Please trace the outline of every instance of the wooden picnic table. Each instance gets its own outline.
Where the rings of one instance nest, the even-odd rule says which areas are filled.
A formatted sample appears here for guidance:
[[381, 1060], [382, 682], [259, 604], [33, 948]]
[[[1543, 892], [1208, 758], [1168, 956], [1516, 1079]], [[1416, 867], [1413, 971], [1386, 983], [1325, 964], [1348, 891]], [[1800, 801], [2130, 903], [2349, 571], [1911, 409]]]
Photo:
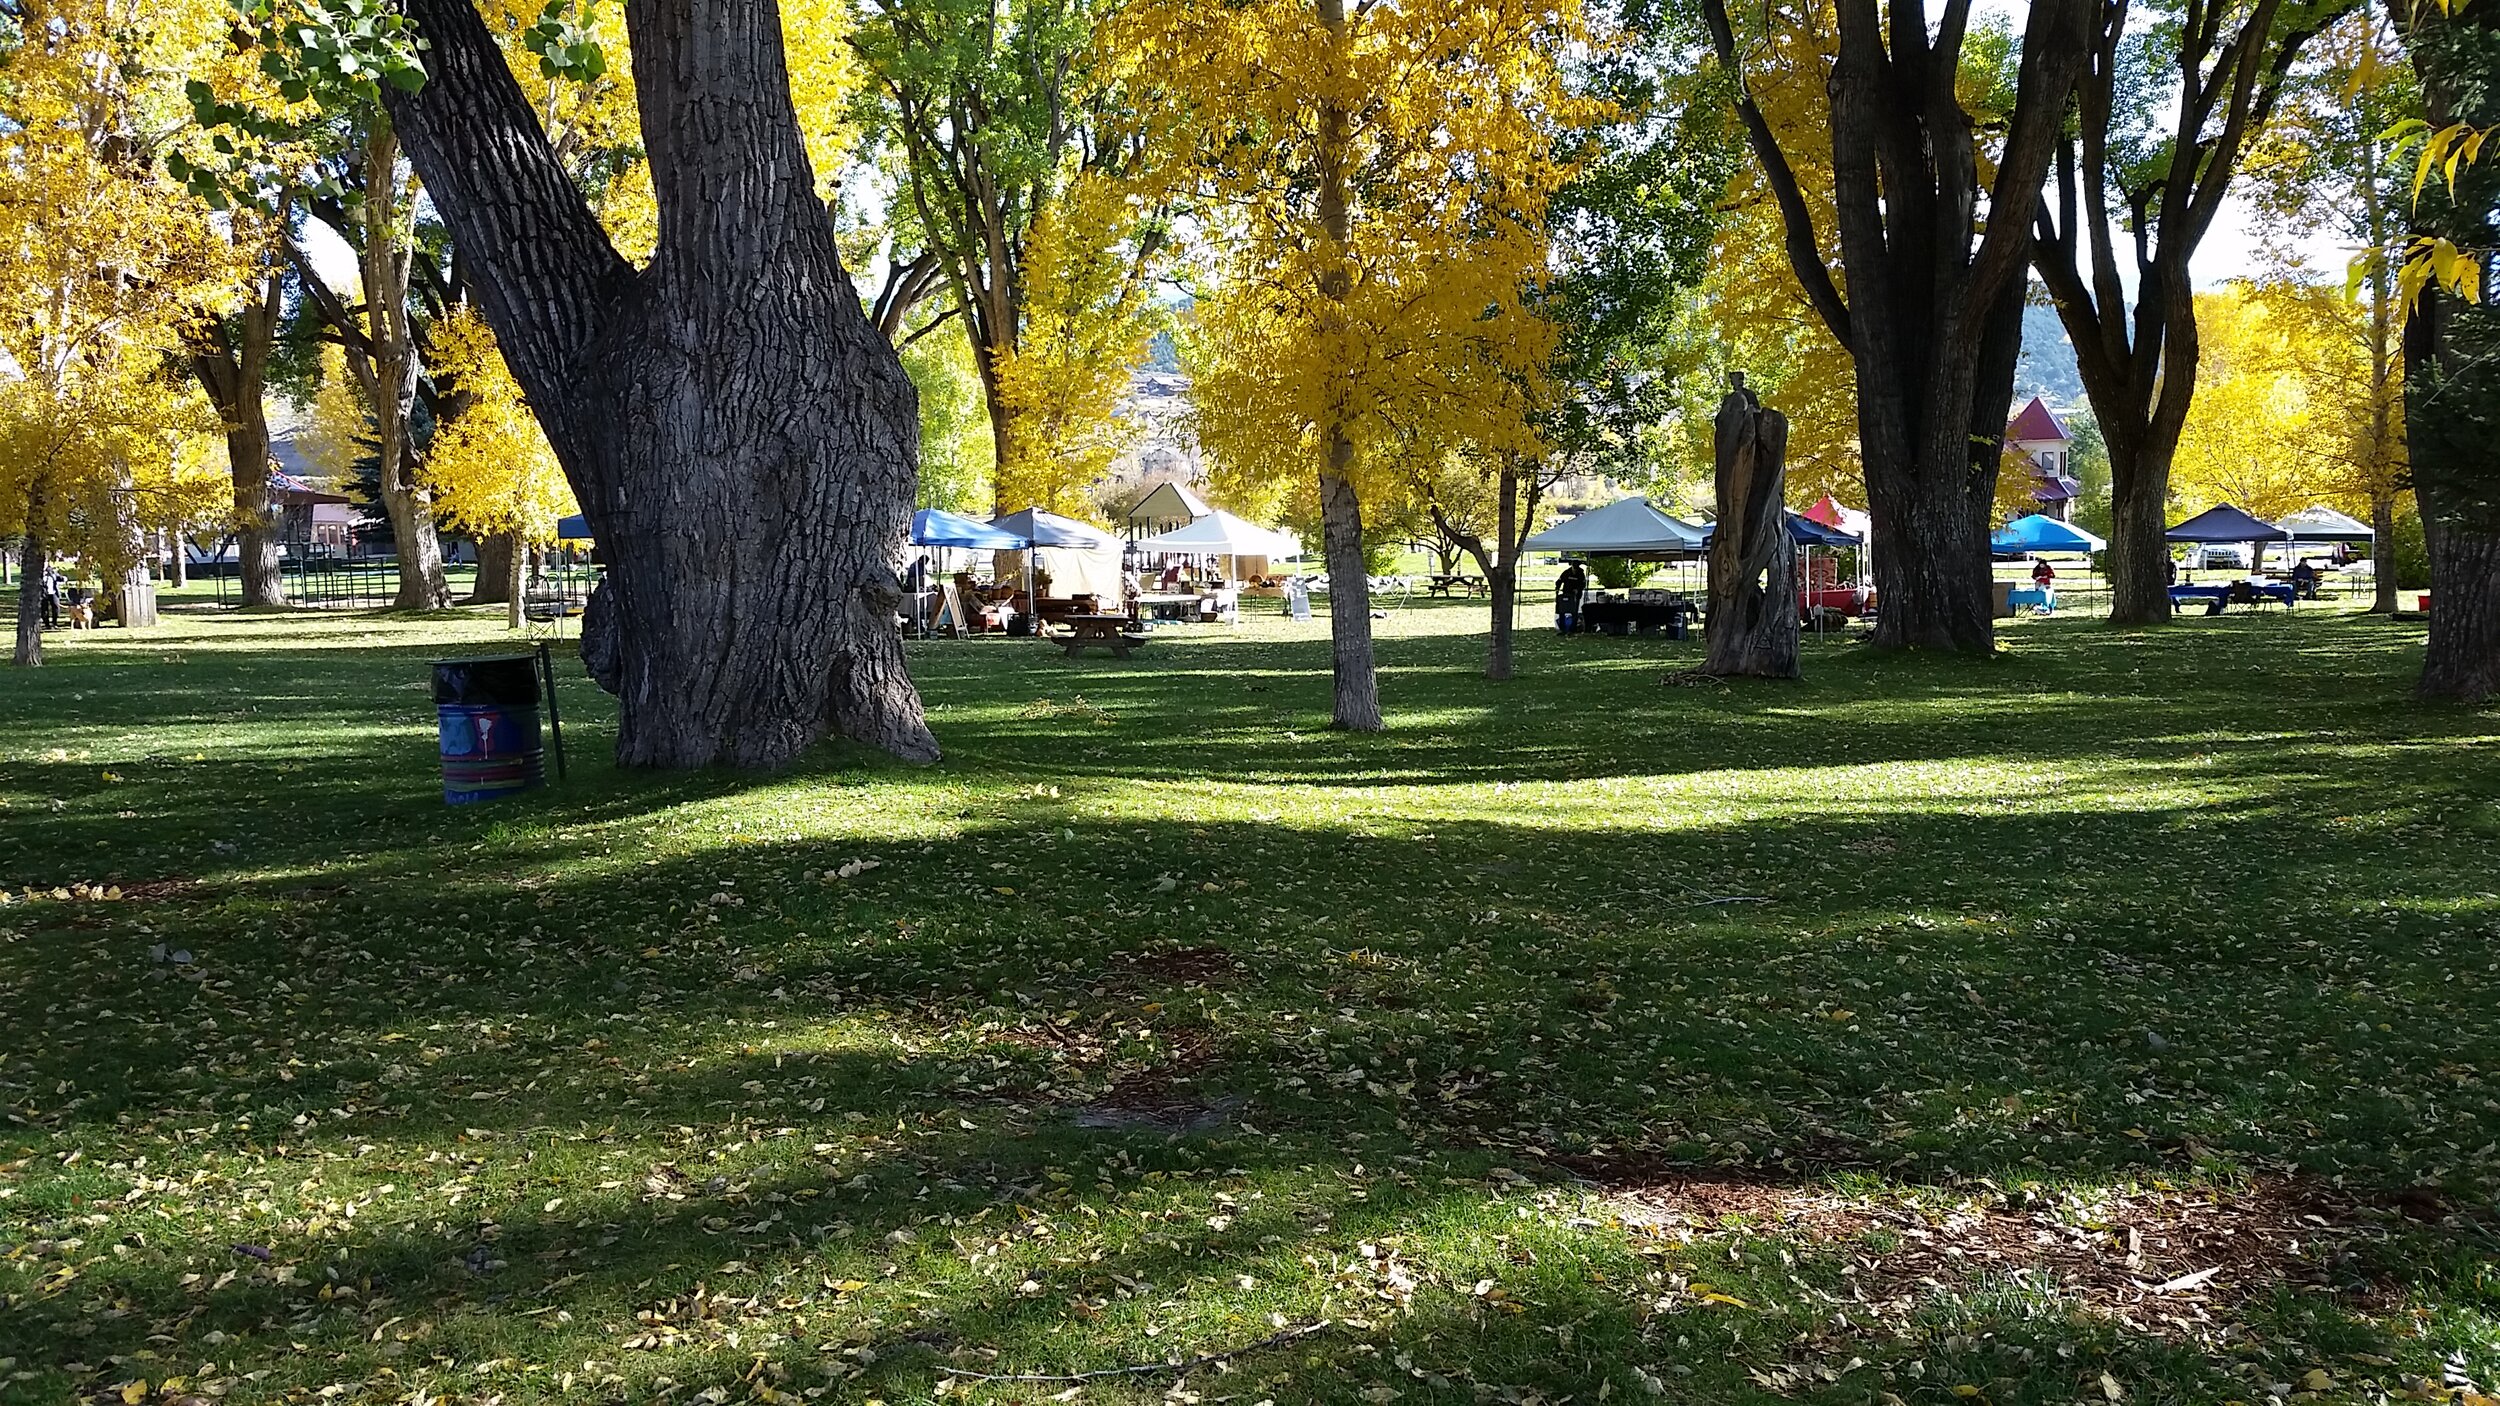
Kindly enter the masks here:
[[1133, 649], [1148, 642], [1144, 636], [1131, 634], [1132, 622], [1123, 615], [1069, 615], [1062, 620], [1069, 632], [1053, 638], [1071, 659], [1087, 647], [1099, 645], [1110, 649], [1115, 656], [1126, 659]]
[[1488, 584], [1483, 577], [1470, 574], [1459, 573], [1455, 574], [1436, 574], [1429, 578], [1428, 593], [1434, 596], [1445, 597], [1462, 591], [1471, 596], [1484, 592]]

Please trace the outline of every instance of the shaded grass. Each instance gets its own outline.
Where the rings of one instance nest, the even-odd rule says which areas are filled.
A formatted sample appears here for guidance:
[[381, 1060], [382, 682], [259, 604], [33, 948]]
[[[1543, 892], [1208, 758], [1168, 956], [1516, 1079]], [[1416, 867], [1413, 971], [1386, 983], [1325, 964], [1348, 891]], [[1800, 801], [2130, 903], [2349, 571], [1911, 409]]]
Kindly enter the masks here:
[[[1073, 663], [1000, 641], [912, 648], [947, 761], [921, 771], [834, 749], [777, 778], [619, 776], [606, 700], [571, 686], [572, 785], [492, 809], [439, 806], [423, 660], [505, 638], [484, 618], [181, 619], [154, 636], [65, 640], [51, 669], [0, 680], [0, 878], [19, 891], [113, 884], [121, 900], [27, 897], [0, 910], [0, 1393], [47, 1401], [132, 1385], [267, 1401], [330, 1387], [376, 1399], [925, 1397], [962, 1372], [1058, 1371], [1195, 1356], [1326, 1316], [1348, 1325], [1192, 1378], [1207, 1397], [1462, 1401], [1662, 1391], [1678, 1401], [2079, 1400], [2258, 1400], [2276, 1383], [2331, 1399], [2455, 1371], [2490, 1390], [2500, 1372], [2500, 1290], [2488, 1271], [2499, 1118], [2493, 716], [2402, 703], [2419, 631], [2346, 614], [2228, 618], [2135, 635], [2072, 620], [2018, 622], [1999, 661], [1926, 661], [1818, 644], [1800, 688], [1664, 688], [1689, 646], [1528, 637], [1513, 686], [1478, 680], [1474, 609], [1405, 609], [1384, 627], [1385, 735], [1328, 734], [1324, 625], [1161, 638], [1140, 660]], [[2345, 1187], [2370, 1222], [2367, 1255], [2261, 1291], [2214, 1332], [2115, 1318], [2014, 1273], [1911, 1286], [1907, 1316], [1867, 1308], [1847, 1246], [1747, 1221], [1667, 1231], [1627, 1216], [1616, 1194], [1698, 1174], [1934, 1214], [2004, 1202], [2078, 1206], [2284, 1177]], [[974, 1395], [1025, 1401], [1058, 1388], [967, 1385]]]

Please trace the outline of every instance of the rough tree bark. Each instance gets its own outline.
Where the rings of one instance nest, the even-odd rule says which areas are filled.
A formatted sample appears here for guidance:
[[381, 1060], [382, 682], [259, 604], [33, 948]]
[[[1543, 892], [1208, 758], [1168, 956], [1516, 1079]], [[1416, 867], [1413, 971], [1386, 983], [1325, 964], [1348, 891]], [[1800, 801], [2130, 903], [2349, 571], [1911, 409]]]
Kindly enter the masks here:
[[1745, 387], [1741, 373], [1731, 377], [1731, 388], [1713, 421], [1717, 522], [1709, 560], [1707, 653], [1702, 672], [1715, 677], [1800, 678], [1800, 618], [1794, 544], [1788, 529], [1784, 500], [1787, 421], [1776, 411], [1764, 409]]
[[231, 478], [241, 603], [244, 608], [276, 608], [285, 605], [279, 552], [280, 514], [270, 492], [271, 438], [265, 414], [266, 371], [284, 310], [284, 272], [274, 251], [264, 260], [256, 296], [233, 316], [205, 319], [189, 340], [192, 371], [224, 423]]
[[[2414, 483], [2430, 556], [2432, 604], [2428, 645], [2417, 692], [2424, 699], [2480, 703], [2500, 692], [2500, 412], [2500, 308], [2463, 300], [2434, 284], [2425, 288], [2404, 330], [2406, 420]], [[2480, 3], [2448, 13], [2423, 5], [2400, 16], [2433, 128], [2463, 121], [2484, 129], [2500, 123], [2500, 5]], [[2480, 251], [2483, 288], [2492, 288], [2495, 243], [2500, 243], [2500, 161], [2487, 153], [2448, 183], [2435, 180], [2416, 202], [2415, 235], [2450, 239], [2460, 248]]]
[[777, 8], [770, 0], [628, 0], [625, 10], [659, 215], [658, 252], [639, 274], [616, 253], [555, 155], [492, 38], [469, 0], [407, 0], [406, 9], [431, 46], [425, 87], [386, 98], [418, 170], [474, 274], [481, 309], [539, 417], [600, 543], [609, 570], [584, 625], [584, 662], [620, 697], [618, 759], [629, 766], [785, 765], [831, 730], [913, 760], [937, 757], [893, 622], [900, 595], [893, 576], [912, 502], [917, 450], [916, 397], [895, 353], [867, 319], [837, 253], [831, 216], [814, 192], [789, 93]]
[[[1849, 291], [1839, 291], [1794, 171], [1765, 116], [1740, 86], [1738, 114], [1782, 215], [1790, 261], [1817, 312], [1852, 355], [1879, 596], [1877, 645], [1980, 652], [1993, 650], [1987, 535], [2019, 341], [2028, 230], [2084, 54], [2093, 0], [2041, 0], [2028, 8], [2014, 111], [2005, 127], [1992, 186], [1980, 185], [1975, 123], [1955, 96], [1970, 0], [1946, 0], [1932, 20], [1920, 6], [1838, 0], [1838, 51], [1828, 82], [1838, 243]], [[1744, 70], [1725, 0], [1705, 0], [1705, 15], [1721, 65], [1742, 78]]]
[[[2165, 522], [2171, 465], [2191, 406], [2200, 351], [2188, 265], [2221, 207], [2248, 136], [2264, 128], [2295, 60], [2308, 41], [2350, 10], [2353, 0], [2302, 8], [2295, 19], [2278, 24], [2278, 0], [2258, 0], [2243, 12], [2221, 0], [2188, 0], [2176, 24], [2179, 78], [2172, 150], [2183, 153], [2140, 187], [2112, 189], [2110, 127], [2131, 120], [2121, 70], [2142, 27], [2130, 28], [2130, 0], [2090, 0], [2092, 30], [2087, 69], [2076, 89], [2076, 129], [2060, 139], [2056, 169], [2058, 201], [2040, 205], [2031, 255], [2074, 345], [2085, 391], [2109, 451], [2113, 501], [2110, 565], [2113, 624], [2156, 624], [2170, 619]], [[2133, 237], [2134, 286], [2121, 282], [2114, 217], [2123, 216]], [[2235, 32], [2225, 33], [2232, 14], [2243, 15]]]
[[30, 497], [27, 530], [20, 543], [20, 578], [18, 586], [13, 664], [18, 667], [41, 667], [44, 663], [42, 610], [44, 581], [48, 559], [46, 547], [39, 528], [34, 525], [43, 506], [44, 486], [38, 481]]
[[477, 567], [472, 593], [463, 603], [471, 605], [497, 604], [511, 601], [516, 562], [521, 550], [518, 533], [505, 532], [486, 535], [477, 539]]

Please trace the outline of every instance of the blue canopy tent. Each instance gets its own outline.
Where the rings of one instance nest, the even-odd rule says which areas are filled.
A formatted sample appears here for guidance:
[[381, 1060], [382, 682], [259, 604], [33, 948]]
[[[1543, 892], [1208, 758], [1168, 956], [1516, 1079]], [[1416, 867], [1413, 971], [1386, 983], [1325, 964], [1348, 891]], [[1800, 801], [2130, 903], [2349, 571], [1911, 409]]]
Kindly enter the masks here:
[[593, 537], [585, 515], [576, 514], [561, 518], [557, 526], [557, 536], [560, 541], [592, 541]]
[[2289, 534], [2229, 504], [2221, 504], [2167, 530], [2166, 541], [2191, 544], [2256, 545], [2288, 540]]
[[2086, 554], [2106, 550], [2107, 543], [2093, 534], [2051, 517], [2035, 514], [2014, 520], [1991, 536], [1991, 546], [1996, 553], [2008, 555]]
[[[2106, 541], [2067, 522], [2041, 514], [2032, 514], [2012, 521], [1991, 536], [1991, 552], [1999, 556], [2032, 557], [2051, 555], [2084, 555], [2087, 559], [2085, 574], [2090, 577], [2089, 555], [2106, 549]], [[2034, 605], [2045, 611], [2053, 606], [2053, 596], [2047, 587], [2036, 585], [2029, 588], [2013, 588], [2008, 599], [2008, 606]]]
[[917, 545], [974, 550], [1020, 550], [1030, 545], [1027, 538], [965, 516], [939, 509], [921, 509], [913, 515], [910, 541]]

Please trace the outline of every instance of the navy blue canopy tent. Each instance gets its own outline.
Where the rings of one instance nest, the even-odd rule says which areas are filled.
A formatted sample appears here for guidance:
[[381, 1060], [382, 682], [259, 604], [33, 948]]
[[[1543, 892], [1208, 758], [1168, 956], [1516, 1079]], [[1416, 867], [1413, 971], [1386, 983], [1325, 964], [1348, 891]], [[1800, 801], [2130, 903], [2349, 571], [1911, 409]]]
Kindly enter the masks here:
[[[1848, 548], [1860, 545], [1860, 540], [1856, 535], [1836, 529], [1794, 512], [1787, 515], [1789, 532], [1793, 543], [1800, 547]], [[1715, 539], [1715, 527], [1704, 536], [1705, 545]]]
[[561, 518], [557, 526], [557, 535], [560, 541], [592, 541], [592, 534], [585, 515], [576, 514]]
[[2289, 534], [2229, 504], [2221, 504], [2169, 529], [2165, 535], [2169, 542], [2200, 544], [2257, 544], [2287, 541]]
[[1021, 550], [1030, 544], [1027, 539], [1004, 529], [941, 509], [923, 509], [914, 513], [910, 540], [916, 545], [975, 550]]

